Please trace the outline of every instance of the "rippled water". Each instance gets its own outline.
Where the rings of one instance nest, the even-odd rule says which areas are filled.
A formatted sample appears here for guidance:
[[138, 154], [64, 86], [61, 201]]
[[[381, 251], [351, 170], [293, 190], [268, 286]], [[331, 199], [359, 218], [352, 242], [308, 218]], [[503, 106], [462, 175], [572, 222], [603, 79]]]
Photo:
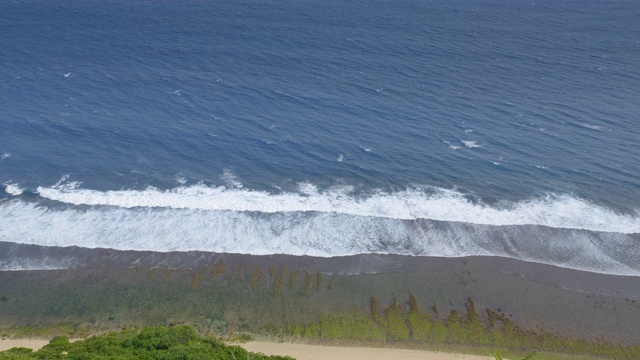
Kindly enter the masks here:
[[640, 3], [633, 1], [361, 1], [92, 1], [35, 1], [0, 2], [0, 183], [0, 241], [57, 246], [70, 245], [163, 251], [200, 250], [265, 254], [284, 253], [329, 256], [371, 252], [437, 256], [498, 255], [592, 271], [619, 274], [640, 275], [640, 61]]

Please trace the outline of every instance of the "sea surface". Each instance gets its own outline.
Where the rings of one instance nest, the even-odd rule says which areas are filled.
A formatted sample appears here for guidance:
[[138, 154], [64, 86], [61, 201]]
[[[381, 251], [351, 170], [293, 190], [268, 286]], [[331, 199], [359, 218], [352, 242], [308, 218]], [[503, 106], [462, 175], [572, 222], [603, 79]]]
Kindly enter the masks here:
[[[0, 9], [0, 242], [169, 252], [195, 250], [230, 253], [335, 256], [370, 253], [455, 257], [474, 255], [499, 256], [600, 273], [640, 276], [640, 3], [636, 0], [466, 0], [255, 0], [3, 0]], [[55, 268], [55, 260], [21, 267], [5, 258], [0, 269]]]

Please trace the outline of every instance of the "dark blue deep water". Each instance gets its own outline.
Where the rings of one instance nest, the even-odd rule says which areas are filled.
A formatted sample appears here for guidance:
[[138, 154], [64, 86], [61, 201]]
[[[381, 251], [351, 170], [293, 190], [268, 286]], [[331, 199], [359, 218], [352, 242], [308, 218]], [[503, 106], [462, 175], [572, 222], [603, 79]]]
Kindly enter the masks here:
[[497, 255], [602, 273], [640, 275], [640, 3], [636, 1], [407, 0], [285, 1], [0, 0], [0, 184], [0, 241], [45, 245], [169, 251], [199, 250], [262, 254], [281, 253], [329, 256], [363, 253], [390, 253], [432, 256]]

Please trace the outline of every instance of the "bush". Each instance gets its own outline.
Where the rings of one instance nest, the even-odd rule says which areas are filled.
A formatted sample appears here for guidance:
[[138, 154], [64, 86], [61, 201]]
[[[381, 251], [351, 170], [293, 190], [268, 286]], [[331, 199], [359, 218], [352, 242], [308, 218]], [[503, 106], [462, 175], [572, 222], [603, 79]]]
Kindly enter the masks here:
[[257, 360], [270, 359], [292, 360], [292, 358], [284, 356], [270, 356], [252, 353], [238, 346], [229, 346], [216, 339], [202, 338], [198, 336], [194, 329], [188, 326], [177, 326], [172, 328], [154, 327], [148, 327], [139, 332], [129, 330], [97, 336], [84, 340], [70, 343], [67, 337], [61, 336], [55, 338], [48, 344], [36, 352], [23, 348], [16, 348], [0, 353], [0, 360], [49, 359], [82, 360], [97, 359], [142, 359], [179, 360], [232, 359], [240, 360], [249, 359]]

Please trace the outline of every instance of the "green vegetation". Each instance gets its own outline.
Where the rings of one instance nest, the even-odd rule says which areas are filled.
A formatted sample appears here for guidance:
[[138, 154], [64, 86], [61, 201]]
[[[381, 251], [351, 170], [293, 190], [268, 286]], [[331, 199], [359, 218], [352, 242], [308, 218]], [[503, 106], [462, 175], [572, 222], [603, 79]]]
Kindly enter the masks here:
[[323, 277], [321, 272], [317, 272], [316, 278], [317, 278], [316, 286], [316, 290], [319, 291], [321, 290], [321, 288]]
[[277, 298], [281, 295], [282, 291], [284, 274], [285, 274], [286, 270], [287, 269], [283, 268], [277, 273], [277, 276], [275, 280], [275, 290], [274, 294]]
[[[168, 268], [163, 274], [163, 279], [169, 279], [170, 277], [178, 272], [178, 269], [174, 268]], [[138, 269], [137, 267], [136, 269]]]
[[354, 313], [346, 316], [325, 316], [320, 322], [320, 333], [323, 339], [331, 340], [350, 339], [366, 342], [379, 341], [384, 341], [386, 336], [386, 330], [367, 316], [362, 315], [358, 313]]
[[289, 290], [291, 290], [293, 286], [294, 285], [298, 275], [299, 275], [299, 269], [295, 269], [294, 271], [290, 273], [289, 280]]
[[307, 271], [306, 275], [304, 293], [306, 295], [310, 294], [309, 293], [310, 288], [312, 280], [312, 274], [308, 272]]
[[408, 341], [410, 337], [410, 329], [406, 325], [403, 317], [402, 310], [402, 306], [394, 299], [392, 304], [383, 311], [384, 315], [384, 325], [388, 330], [389, 340], [396, 341]]
[[38, 325], [36, 326], [32, 325], [14, 326], [3, 329], [2, 337], [25, 338], [31, 338], [35, 337], [46, 338], [52, 338], [60, 335], [80, 337], [89, 335], [89, 328], [77, 324], [65, 323], [53, 325]]
[[371, 315], [374, 320], [378, 320], [379, 314], [379, 309], [378, 302], [376, 297], [371, 297], [370, 306]]
[[16, 348], [0, 353], [0, 359], [5, 360], [40, 359], [171, 359], [247, 359], [260, 360], [264, 359], [285, 360], [293, 358], [286, 356], [268, 356], [249, 352], [238, 346], [229, 346], [214, 338], [199, 337], [193, 328], [186, 326], [176, 326], [171, 328], [155, 327], [146, 327], [142, 331], [128, 330], [91, 337], [87, 339], [71, 343], [67, 337], [59, 336], [52, 339], [49, 344], [36, 352], [25, 348]]
[[[357, 311], [340, 315], [325, 316], [320, 321], [305, 325], [293, 324], [288, 326], [290, 336], [314, 341], [331, 342], [378, 343], [405, 344], [410, 348], [423, 343], [426, 348], [441, 349], [444, 344], [447, 348], [486, 354], [493, 348], [499, 348], [511, 358], [518, 356], [525, 350], [537, 350], [540, 359], [584, 358], [588, 357], [616, 359], [640, 359], [640, 346], [626, 346], [602, 341], [596, 342], [525, 330], [520, 328], [504, 314], [490, 309], [486, 309], [487, 319], [485, 320], [478, 314], [474, 300], [470, 297], [465, 304], [466, 312], [463, 316], [455, 309], [451, 310], [446, 318], [439, 318], [422, 312], [414, 295], [410, 293], [406, 308], [394, 298], [390, 304], [382, 310], [383, 316], [379, 315], [379, 300], [375, 297], [371, 297], [369, 311]], [[530, 354], [523, 359], [531, 360], [534, 355]], [[496, 352], [496, 358], [501, 360], [500, 352]]]
[[263, 273], [261, 269], [257, 267], [254, 270], [252, 277], [252, 288], [255, 289], [257, 288], [258, 284], [262, 277]]
[[196, 290], [198, 288], [201, 278], [201, 274], [197, 273], [195, 274], [193, 274], [191, 285], [192, 290]]
[[226, 273], [227, 271], [227, 266], [226, 262], [221, 262], [223, 263], [217, 263], [214, 265], [212, 270], [211, 273], [213, 277], [217, 277], [222, 275]]
[[[522, 360], [533, 360], [535, 356], [534, 356], [535, 354], [533, 353], [529, 353], [531, 354], [527, 354]], [[498, 360], [503, 360], [503, 359], [499, 351], [497, 349], [495, 352], [495, 359]]]

